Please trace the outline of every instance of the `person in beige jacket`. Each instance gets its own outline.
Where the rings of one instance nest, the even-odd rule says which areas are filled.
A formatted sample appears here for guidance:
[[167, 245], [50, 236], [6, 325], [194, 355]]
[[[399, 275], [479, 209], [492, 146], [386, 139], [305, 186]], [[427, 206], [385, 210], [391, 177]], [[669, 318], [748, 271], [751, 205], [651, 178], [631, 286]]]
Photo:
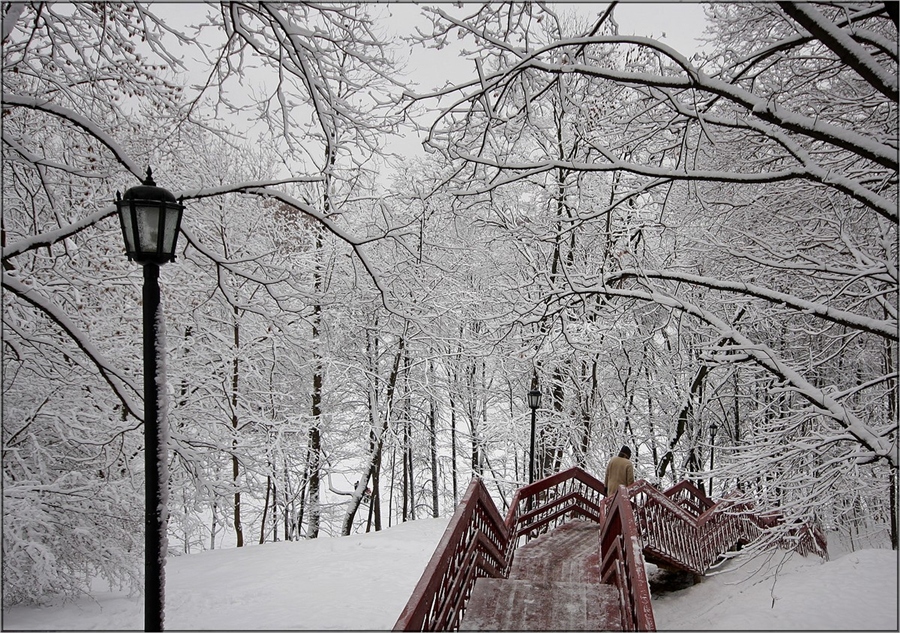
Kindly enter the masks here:
[[605, 478], [606, 496], [613, 496], [621, 484], [627, 486], [634, 482], [634, 471], [632, 462], [630, 461], [631, 451], [628, 446], [623, 446], [617, 456], [611, 459], [607, 467]]

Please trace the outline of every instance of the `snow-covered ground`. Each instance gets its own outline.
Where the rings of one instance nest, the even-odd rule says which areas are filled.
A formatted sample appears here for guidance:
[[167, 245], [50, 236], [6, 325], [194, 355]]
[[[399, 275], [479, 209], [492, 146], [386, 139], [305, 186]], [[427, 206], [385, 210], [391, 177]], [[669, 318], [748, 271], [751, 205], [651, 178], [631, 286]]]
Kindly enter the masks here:
[[[447, 525], [448, 519], [423, 519], [373, 534], [211, 551], [171, 558], [166, 565], [166, 629], [171, 630], [282, 630], [300, 629], [383, 630], [392, 628]], [[846, 554], [835, 552], [830, 563], [780, 552], [742, 565], [734, 561], [693, 587], [669, 593], [653, 600], [659, 630], [898, 630], [898, 559], [895, 551], [868, 549]], [[141, 597], [98, 589], [90, 596], [68, 605], [11, 608], [3, 612], [3, 630], [134, 630], [143, 628]]]

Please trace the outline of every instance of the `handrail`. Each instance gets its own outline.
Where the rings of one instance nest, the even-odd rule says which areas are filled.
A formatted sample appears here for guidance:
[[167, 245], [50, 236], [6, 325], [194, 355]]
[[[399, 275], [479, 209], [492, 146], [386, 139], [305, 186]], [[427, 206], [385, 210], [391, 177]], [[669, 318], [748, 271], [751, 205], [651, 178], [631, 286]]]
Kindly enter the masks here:
[[716, 504], [708, 497], [692, 482], [688, 480], [683, 480], [663, 493], [663, 494], [698, 516]]
[[[765, 531], [782, 521], [777, 513], [762, 517], [753, 512], [753, 505], [742, 499], [738, 491], [715, 503], [692, 484], [683, 482], [663, 493], [644, 480], [639, 480], [626, 489], [634, 509], [636, 521], [645, 553], [675, 566], [702, 575], [725, 552], [737, 545], [754, 541]], [[791, 530], [788, 536], [779, 540], [778, 545], [792, 548], [804, 555], [813, 552], [827, 558], [824, 535], [805, 524]]]
[[[798, 525], [793, 525], [787, 529], [787, 534], [783, 534], [773, 544], [786, 549], [792, 549], [805, 556], [812, 553], [828, 561], [827, 538], [818, 526], [805, 523]], [[784, 522], [784, 516], [779, 512], [770, 512], [763, 515], [759, 515], [752, 513], [748, 514], [747, 521], [748, 542], [752, 541], [759, 537], [763, 532], [771, 530]]]
[[497, 509], [480, 479], [474, 478], [450, 522], [427, 567], [395, 625], [393, 630], [455, 630], [459, 625], [476, 579], [483, 576], [508, 577], [514, 554], [520, 540], [531, 538], [560, 524], [568, 517], [578, 515], [598, 523], [601, 519], [600, 508], [605, 490], [604, 484], [578, 467], [567, 470], [520, 488], [515, 494], [505, 520], [501, 520]]
[[[626, 488], [626, 492], [633, 506], [637, 527], [646, 554], [696, 574], [703, 574], [721, 554], [746, 538], [747, 534], [745, 512], [731, 498], [709, 506], [710, 500], [693, 486], [681, 486], [677, 494], [664, 494], [643, 479]], [[702, 508], [706, 508], [700, 514], [696, 512]]]
[[[736, 493], [715, 503], [692, 483], [684, 481], [663, 493], [643, 479], [616, 490], [612, 497], [607, 496], [604, 484], [576, 466], [516, 490], [504, 520], [480, 478], [474, 478], [393, 630], [455, 630], [459, 626], [477, 577], [508, 577], [519, 542], [537, 536], [577, 516], [599, 524], [601, 581], [618, 586], [623, 630], [656, 630], [644, 564], [644, 554], [702, 575], [720, 555], [737, 544], [751, 542], [768, 529], [784, 521], [778, 513], [759, 516], [752, 511], [753, 505]], [[805, 524], [790, 529], [778, 544], [791, 545], [803, 554], [814, 552], [827, 556], [824, 537], [818, 529]]]
[[507, 574], [511, 565], [515, 550], [523, 537], [528, 540], [563, 523], [567, 514], [576, 514], [594, 522], [600, 523], [600, 505], [606, 492], [604, 484], [580, 468], [573, 467], [523, 487], [516, 491], [504, 521], [510, 536], [510, 546], [507, 556]]
[[527, 539], [556, 527], [569, 515], [576, 515], [598, 523], [601, 561], [601, 582], [618, 587], [623, 630], [656, 631], [641, 545], [627, 494], [619, 495], [621, 500], [610, 503], [605, 484], [576, 466], [519, 489], [514, 497], [505, 520], [510, 536], [507, 570], [511, 567], [514, 551], [522, 537]]
[[636, 524], [634, 510], [625, 487], [621, 485], [610, 501], [602, 505], [603, 520], [601, 524], [600, 539], [601, 564], [600, 571], [601, 582], [605, 584], [613, 584], [618, 588], [621, 607], [621, 621], [622, 631], [655, 631], [656, 627], [651, 602], [651, 595], [644, 565], [643, 550]]
[[[498, 512], [480, 479], [475, 478], [455, 513], [410, 599], [395, 625], [393, 630], [455, 630], [459, 625], [476, 579], [481, 576], [508, 577], [518, 543], [558, 526], [569, 518], [579, 516], [599, 524], [602, 544], [603, 533], [605, 485], [580, 468], [574, 467], [523, 487], [515, 493], [505, 520], [500, 522]], [[620, 602], [623, 606], [623, 624], [630, 630], [655, 630], [641, 551], [633, 518], [621, 520], [623, 509], [616, 508], [616, 526], [620, 533], [624, 525], [627, 538], [614, 539], [620, 544], [612, 551], [623, 571], [608, 576], [606, 582], [620, 584]], [[639, 617], [631, 605], [640, 605], [641, 613]], [[627, 497], [623, 496], [623, 505], [628, 506]]]
[[479, 478], [474, 478], [455, 512], [437, 548], [393, 629], [414, 631], [457, 630], [476, 579], [480, 577], [504, 577], [506, 569], [505, 563], [509, 539], [508, 530], [486, 488]]

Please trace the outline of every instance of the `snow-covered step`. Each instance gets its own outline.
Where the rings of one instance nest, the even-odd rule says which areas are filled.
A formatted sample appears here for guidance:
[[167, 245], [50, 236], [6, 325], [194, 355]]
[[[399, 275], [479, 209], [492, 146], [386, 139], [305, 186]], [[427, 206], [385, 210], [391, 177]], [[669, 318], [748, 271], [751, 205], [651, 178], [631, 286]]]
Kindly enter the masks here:
[[510, 572], [510, 579], [529, 579], [552, 580], [571, 582], [599, 582], [599, 526], [594, 522], [576, 520], [567, 523], [517, 549]]
[[615, 586], [593, 583], [489, 578], [479, 578], [476, 582], [460, 627], [460, 631], [600, 631], [621, 630], [620, 609]]
[[459, 630], [577, 631], [594, 630], [622, 630], [617, 588], [599, 583], [599, 532], [597, 524], [586, 521], [571, 521], [519, 548], [516, 552], [508, 579], [480, 578], [476, 581]]

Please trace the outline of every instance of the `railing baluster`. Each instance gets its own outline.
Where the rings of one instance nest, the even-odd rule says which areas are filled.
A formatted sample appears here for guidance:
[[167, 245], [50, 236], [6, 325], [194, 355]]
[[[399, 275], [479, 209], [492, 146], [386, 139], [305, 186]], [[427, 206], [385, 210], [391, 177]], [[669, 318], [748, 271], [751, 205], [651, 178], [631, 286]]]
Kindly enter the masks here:
[[[664, 493], [642, 480], [609, 496], [600, 481], [576, 467], [520, 488], [514, 495], [505, 519], [501, 519], [497, 508], [480, 479], [473, 479], [405, 609], [395, 625], [395, 630], [445, 630], [458, 628], [477, 577], [508, 576], [518, 545], [581, 515], [600, 524], [601, 581], [615, 584], [622, 594], [623, 626], [626, 630], [655, 630], [642, 553], [643, 548], [701, 575], [726, 549], [742, 541], [751, 541], [782, 520], [776, 515], [757, 516], [751, 512], [752, 504], [727, 497], [716, 504], [689, 482], [681, 482]], [[825, 539], [819, 530], [803, 524], [782, 539], [803, 553], [815, 551], [826, 557]]]

